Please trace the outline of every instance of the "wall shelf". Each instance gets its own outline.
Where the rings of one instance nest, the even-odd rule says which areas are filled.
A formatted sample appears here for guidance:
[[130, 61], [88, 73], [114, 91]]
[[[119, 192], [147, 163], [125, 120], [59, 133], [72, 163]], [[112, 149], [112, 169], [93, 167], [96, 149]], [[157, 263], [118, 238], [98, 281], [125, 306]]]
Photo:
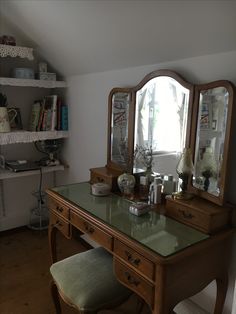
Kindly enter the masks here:
[[[0, 73], [0, 87], [6, 86], [11, 88], [3, 88], [4, 93], [6, 89], [7, 96], [11, 97], [12, 101], [19, 104], [19, 110], [32, 110], [32, 103], [30, 103], [29, 98], [34, 95], [38, 98], [38, 89], [45, 89], [40, 91], [40, 97], [44, 97], [53, 94], [59, 94], [62, 99], [65, 94], [65, 89], [60, 92], [54, 91], [52, 89], [59, 88], [63, 89], [67, 87], [67, 83], [64, 81], [54, 81], [34, 79], [22, 79], [3, 76], [6, 74]], [[15, 147], [12, 151], [10, 147], [6, 145], [11, 144], [15, 144], [32, 143], [44, 140], [51, 140], [63, 138], [67, 138], [69, 135], [69, 131], [44, 131], [34, 132], [23, 130], [12, 130], [11, 132], [5, 133], [0, 133], [0, 146], [5, 144], [5, 147], [0, 147], [2, 150], [1, 154], [5, 154], [9, 152], [13, 157], [7, 156], [12, 160], [16, 159], [16, 152], [18, 151], [19, 147]], [[18, 62], [20, 67], [22, 63], [20, 59], [27, 59], [30, 61], [34, 60], [33, 48], [5, 45], [0, 44], [0, 57], [4, 60], [0, 60], [4, 65], [4, 73], [10, 73], [11, 70]], [[18, 172], [17, 173], [9, 170], [0, 168], [0, 217], [6, 216], [6, 209], [4, 196], [9, 190], [4, 191], [3, 186], [4, 179], [19, 178], [25, 179], [25, 176], [40, 175], [40, 170], [33, 170]], [[56, 179], [55, 172], [64, 170], [68, 166], [59, 165], [53, 166], [41, 167], [43, 173], [52, 173], [54, 185], [56, 185]], [[25, 97], [27, 102], [26, 104], [23, 99], [18, 102], [18, 94], [20, 93], [29, 97]], [[32, 64], [32, 66], [35, 70], [38, 60], [36, 60]], [[25, 213], [25, 204], [21, 208]], [[16, 57], [19, 60], [11, 60]], [[20, 91], [20, 88], [24, 88], [24, 91]], [[26, 124], [23, 128], [28, 129]], [[20, 147], [23, 151], [25, 147]], [[31, 158], [28, 155], [26, 159]], [[21, 188], [24, 188], [23, 183]], [[31, 208], [28, 209], [30, 212]]]
[[6, 133], [0, 133], [0, 145], [14, 144], [21, 143], [29, 143], [42, 140], [65, 138], [67, 138], [70, 132], [66, 131], [44, 131], [34, 132], [26, 131], [22, 130], [24, 131], [14, 131]]
[[27, 58], [28, 60], [32, 60], [34, 59], [33, 52], [33, 48], [23, 47], [18, 46], [4, 45], [0, 44], [0, 57], [14, 57]]
[[12, 78], [4, 77], [0, 77], [0, 85], [12, 86], [19, 87], [29, 87], [48, 88], [63, 88], [67, 87], [67, 85], [65, 81], [54, 81], [44, 80], [26, 79]]
[[[5, 169], [0, 169], [0, 180], [5, 179], [10, 179], [20, 177], [35, 175], [40, 174], [40, 170], [35, 170], [16, 172], [18, 173]], [[65, 169], [64, 165], [58, 165], [54, 166], [47, 166], [40, 168], [42, 169], [42, 173], [46, 173], [58, 171], [62, 171]]]

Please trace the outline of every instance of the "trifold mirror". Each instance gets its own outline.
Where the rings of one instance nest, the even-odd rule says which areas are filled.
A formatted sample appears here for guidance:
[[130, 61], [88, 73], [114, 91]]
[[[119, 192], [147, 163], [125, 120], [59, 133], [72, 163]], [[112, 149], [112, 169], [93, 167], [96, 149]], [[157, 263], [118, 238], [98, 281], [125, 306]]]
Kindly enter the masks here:
[[108, 145], [107, 168], [115, 170], [123, 170], [128, 168], [133, 172], [145, 170], [139, 163], [130, 164], [128, 156], [133, 156], [136, 145], [143, 147], [151, 147], [153, 155], [153, 171], [166, 174], [171, 173], [177, 177], [176, 168], [180, 154], [185, 147], [190, 147], [193, 155], [194, 173], [188, 188], [192, 193], [218, 204], [223, 204], [226, 181], [226, 175], [231, 126], [234, 91], [233, 84], [227, 81], [218, 81], [203, 85], [194, 85], [186, 81], [176, 72], [169, 70], [157, 70], [147, 75], [137, 86], [129, 88], [115, 88], [111, 90], [109, 97], [108, 130]]
[[193, 193], [220, 205], [224, 203], [227, 173], [227, 166], [230, 144], [230, 135], [232, 127], [234, 92], [234, 85], [228, 81], [216, 81], [211, 83], [195, 86], [195, 92], [192, 122], [191, 146], [193, 153], [194, 172], [190, 189]]

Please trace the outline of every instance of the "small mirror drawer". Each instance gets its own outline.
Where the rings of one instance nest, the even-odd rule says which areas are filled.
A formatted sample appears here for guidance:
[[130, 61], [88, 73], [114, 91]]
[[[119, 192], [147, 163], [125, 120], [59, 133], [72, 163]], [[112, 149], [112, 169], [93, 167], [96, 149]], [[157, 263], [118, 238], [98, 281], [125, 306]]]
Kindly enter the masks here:
[[165, 214], [170, 217], [183, 223], [191, 226], [205, 233], [212, 234], [224, 228], [229, 225], [230, 220], [231, 208], [225, 206], [221, 206], [214, 204], [210, 202], [197, 197], [195, 197], [191, 200], [178, 200], [174, 199], [170, 196], [166, 196], [166, 210]]
[[152, 307], [153, 307], [154, 294], [155, 290], [153, 285], [139, 275], [134, 271], [130, 270], [128, 266], [126, 265], [125, 265], [116, 258], [114, 258], [114, 269], [117, 279], [119, 280], [126, 285], [126, 286], [139, 295]]
[[62, 216], [66, 219], [69, 219], [69, 208], [63, 204], [62, 204], [59, 202], [51, 198], [49, 198], [48, 201], [48, 205], [49, 209], [54, 211], [58, 214]]
[[71, 225], [62, 218], [52, 212], [50, 214], [50, 223], [51, 227], [55, 227], [56, 228], [67, 238], [71, 238], [70, 226]]
[[153, 263], [138, 253], [134, 250], [127, 246], [123, 243], [118, 240], [115, 239], [114, 246], [114, 253], [117, 255], [130, 265], [134, 267], [145, 275], [152, 280], [154, 279], [154, 272], [155, 268]]
[[71, 210], [71, 214], [70, 218], [71, 224], [78, 228], [78, 229], [84, 233], [89, 235], [89, 237], [105, 248], [111, 251], [112, 251], [113, 244], [113, 240], [112, 236], [105, 232], [77, 214], [72, 211]]
[[210, 231], [209, 229], [210, 219], [209, 215], [203, 215], [202, 213], [191, 208], [186, 206], [171, 202], [170, 203], [167, 199], [166, 210], [165, 214], [169, 217], [174, 219], [178, 221], [193, 227], [198, 230], [208, 233]]

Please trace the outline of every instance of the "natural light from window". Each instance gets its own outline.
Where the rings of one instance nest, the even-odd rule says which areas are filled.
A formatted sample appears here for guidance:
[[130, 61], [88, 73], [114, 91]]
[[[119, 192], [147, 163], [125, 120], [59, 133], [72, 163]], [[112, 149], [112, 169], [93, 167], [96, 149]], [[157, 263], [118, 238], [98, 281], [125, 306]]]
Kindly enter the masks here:
[[185, 146], [189, 95], [189, 91], [178, 83], [176, 80], [166, 76], [152, 79], [139, 90], [136, 95], [137, 99], [136, 118], [135, 145], [147, 146], [148, 147], [152, 146], [153, 152], [157, 154], [161, 154], [177, 152], [181, 152]]

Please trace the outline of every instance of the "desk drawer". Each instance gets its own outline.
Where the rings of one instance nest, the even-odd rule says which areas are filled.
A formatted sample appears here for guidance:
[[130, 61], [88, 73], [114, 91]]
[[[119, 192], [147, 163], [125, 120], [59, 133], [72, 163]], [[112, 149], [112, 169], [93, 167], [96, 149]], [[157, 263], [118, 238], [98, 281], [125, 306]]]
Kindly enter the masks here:
[[139, 295], [153, 308], [154, 292], [155, 290], [153, 285], [139, 275], [134, 271], [130, 270], [129, 267], [121, 262], [116, 258], [114, 258], [114, 269], [117, 279], [119, 280], [126, 285], [126, 286]]
[[155, 268], [153, 263], [138, 253], [134, 250], [127, 246], [123, 243], [116, 239], [115, 238], [114, 247], [114, 253], [117, 255], [127, 263], [135, 268], [144, 274], [149, 278], [154, 281], [154, 272]]
[[118, 190], [117, 179], [118, 177], [122, 172], [109, 169], [105, 167], [101, 167], [99, 168], [91, 168], [90, 171], [90, 183], [93, 184], [99, 182], [103, 182], [108, 184], [112, 187], [112, 191], [114, 191]]
[[67, 239], [71, 238], [70, 228], [70, 224], [61, 217], [56, 214], [52, 212], [50, 212], [50, 225], [57, 228]]
[[166, 206], [166, 215], [179, 221], [192, 226], [198, 227], [202, 230], [207, 230], [208, 224], [209, 224], [209, 220], [207, 216], [187, 206], [177, 204], [173, 203], [168, 203]]
[[69, 208], [66, 206], [62, 204], [58, 201], [55, 200], [51, 198], [49, 198], [48, 201], [48, 206], [50, 210], [52, 210], [58, 214], [66, 219], [69, 219]]
[[72, 211], [71, 214], [70, 218], [71, 224], [78, 228], [80, 230], [84, 233], [88, 234], [93, 240], [100, 244], [105, 248], [111, 251], [112, 251], [112, 248], [113, 240], [112, 236], [105, 232], [77, 214]]
[[167, 196], [166, 201], [166, 215], [179, 221], [183, 223], [191, 226], [203, 232], [207, 233], [212, 234], [222, 229], [227, 227], [230, 221], [231, 208], [224, 206], [220, 206], [212, 203], [208, 201], [202, 199], [198, 197], [194, 197], [193, 199], [189, 200], [182, 200], [174, 199], [170, 196]]

